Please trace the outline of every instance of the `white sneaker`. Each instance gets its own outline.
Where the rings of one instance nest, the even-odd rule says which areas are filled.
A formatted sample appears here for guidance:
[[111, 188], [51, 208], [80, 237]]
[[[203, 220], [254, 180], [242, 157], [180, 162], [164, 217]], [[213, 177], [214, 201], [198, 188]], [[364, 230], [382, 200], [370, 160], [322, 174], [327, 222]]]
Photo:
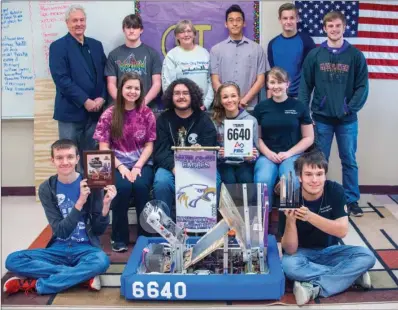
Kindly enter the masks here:
[[354, 283], [359, 286], [360, 286], [365, 289], [370, 289], [371, 287], [371, 281], [370, 274], [367, 272], [366, 272], [360, 276]]
[[319, 292], [319, 287], [314, 287], [311, 283], [307, 282], [303, 282], [295, 281], [294, 284], [293, 291], [296, 301], [297, 305], [301, 306], [307, 303], [312, 299], [316, 298], [318, 296]]
[[100, 276], [98, 275], [93, 278], [89, 280], [89, 284], [88, 285], [89, 289], [95, 291], [99, 291], [101, 289], [101, 285]]

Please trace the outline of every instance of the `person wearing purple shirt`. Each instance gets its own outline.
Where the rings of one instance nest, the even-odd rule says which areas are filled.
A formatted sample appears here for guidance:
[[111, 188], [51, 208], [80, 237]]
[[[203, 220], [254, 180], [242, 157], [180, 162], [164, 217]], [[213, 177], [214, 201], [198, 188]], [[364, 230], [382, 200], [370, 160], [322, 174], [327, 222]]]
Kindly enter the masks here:
[[[153, 144], [156, 139], [156, 120], [152, 111], [144, 103], [143, 81], [137, 73], [127, 73], [122, 77], [119, 86], [115, 105], [107, 109], [102, 115], [97, 126], [94, 137], [99, 143], [100, 150], [111, 150], [115, 152], [116, 186], [118, 194], [112, 203], [112, 233], [111, 242], [113, 251], [118, 252], [127, 251], [129, 241], [128, 218], [128, 209], [131, 196], [133, 196], [138, 219], [145, 205], [149, 200], [149, 195], [154, 176], [151, 157], [153, 150]], [[138, 236], [146, 233], [138, 224]]]

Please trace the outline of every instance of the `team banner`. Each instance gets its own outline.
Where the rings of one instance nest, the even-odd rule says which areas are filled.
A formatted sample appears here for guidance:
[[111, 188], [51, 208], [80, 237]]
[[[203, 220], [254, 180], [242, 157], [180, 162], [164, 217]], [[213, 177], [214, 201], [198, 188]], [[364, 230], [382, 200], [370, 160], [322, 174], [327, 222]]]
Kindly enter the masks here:
[[188, 232], [205, 232], [212, 228], [217, 223], [217, 211], [216, 202], [217, 198], [216, 187], [216, 151], [191, 151], [181, 150], [175, 152], [175, 174], [176, 208], [176, 219], [177, 225], [184, 225]]
[[141, 39], [144, 43], [152, 47], [160, 53], [161, 59], [174, 47], [176, 46], [174, 32], [175, 27], [178, 22], [185, 19], [191, 20], [197, 31], [197, 43], [205, 48], [209, 51], [217, 43], [228, 38], [228, 31], [225, 26], [225, 11], [233, 4], [238, 4], [245, 13], [246, 25], [244, 29], [244, 34], [247, 38], [258, 41], [259, 37], [258, 16], [259, 6], [257, 1], [170, 1], [136, 1], [136, 10], [143, 19], [144, 29]]

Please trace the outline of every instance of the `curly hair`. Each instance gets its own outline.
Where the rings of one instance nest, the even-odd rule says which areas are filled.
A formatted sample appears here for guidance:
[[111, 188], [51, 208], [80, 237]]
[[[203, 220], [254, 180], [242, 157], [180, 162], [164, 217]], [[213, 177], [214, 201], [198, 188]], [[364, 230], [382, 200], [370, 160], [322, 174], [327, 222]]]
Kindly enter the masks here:
[[173, 100], [173, 94], [175, 86], [179, 84], [185, 85], [188, 88], [191, 100], [191, 109], [194, 111], [200, 111], [203, 104], [203, 92], [197, 84], [191, 80], [186, 78], [181, 78], [172, 82], [169, 86], [164, 92], [163, 97], [162, 95], [162, 100], [166, 109], [174, 109], [175, 107]]

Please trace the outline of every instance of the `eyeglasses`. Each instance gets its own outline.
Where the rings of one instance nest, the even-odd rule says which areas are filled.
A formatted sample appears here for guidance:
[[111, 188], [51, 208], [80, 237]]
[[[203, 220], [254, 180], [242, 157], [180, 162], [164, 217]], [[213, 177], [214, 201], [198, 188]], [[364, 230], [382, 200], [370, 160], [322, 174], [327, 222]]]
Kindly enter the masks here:
[[175, 91], [174, 93], [173, 91], [173, 96], [178, 97], [182, 96], [186, 97], [190, 95], [189, 91], [185, 91], [179, 92], [181, 91]]

